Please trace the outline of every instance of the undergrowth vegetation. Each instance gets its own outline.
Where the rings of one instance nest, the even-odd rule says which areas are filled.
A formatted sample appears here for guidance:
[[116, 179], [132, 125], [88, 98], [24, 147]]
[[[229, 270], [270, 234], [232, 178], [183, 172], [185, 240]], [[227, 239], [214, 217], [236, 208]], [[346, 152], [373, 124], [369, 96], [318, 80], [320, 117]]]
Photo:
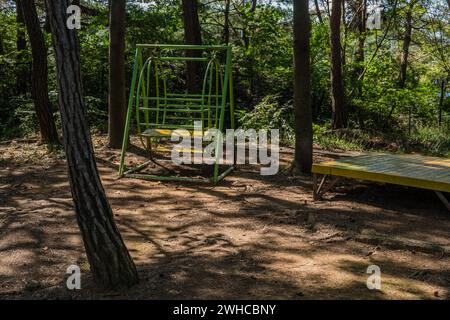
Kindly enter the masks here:
[[[448, 78], [450, 53], [448, 43], [449, 25], [441, 22], [446, 20], [447, 4], [443, 1], [419, 1], [412, 11], [414, 28], [404, 87], [398, 83], [405, 28], [404, 16], [408, 8], [408, 1], [382, 0], [384, 22], [381, 30], [365, 30], [364, 35], [364, 61], [357, 60], [356, 49], [361, 36], [355, 26], [352, 2], [348, 2], [341, 35], [345, 92], [348, 117], [348, 129], [332, 130], [332, 114], [330, 90], [330, 36], [329, 17], [324, 11], [320, 20], [312, 13], [311, 48], [311, 97], [314, 125], [314, 141], [317, 147], [329, 149], [358, 150], [377, 150], [397, 152], [418, 152], [444, 156], [450, 154], [450, 103], [446, 85], [441, 92], [442, 81]], [[230, 29], [229, 42], [233, 45], [236, 110], [238, 124], [246, 128], [263, 129], [280, 129], [283, 144], [292, 144], [294, 138], [292, 2], [288, 1], [258, 2], [254, 8], [251, 1], [231, 1], [229, 16]], [[19, 62], [16, 47], [17, 36], [24, 27], [16, 22], [14, 5], [0, 12], [1, 45], [0, 60], [0, 141], [36, 134], [38, 129], [36, 118], [29, 90], [31, 55], [29, 46], [21, 53]], [[108, 11], [104, 1], [81, 1], [95, 11], [96, 15], [83, 15], [83, 24], [79, 33], [84, 91], [89, 124], [94, 131], [107, 132], [108, 92]], [[127, 81], [130, 82], [135, 47], [136, 43], [183, 43], [184, 37], [181, 8], [171, 1], [165, 0], [144, 7], [136, 1], [127, 1], [126, 63]], [[224, 7], [222, 2], [200, 1], [199, 14], [204, 44], [218, 44], [224, 42]], [[59, 126], [54, 58], [50, 35], [42, 24], [48, 49], [49, 73], [49, 88], [55, 117]], [[18, 66], [26, 73], [28, 93], [18, 93], [16, 89]], [[169, 72], [183, 86], [184, 68], [174, 66]], [[45, 21], [45, 11], [38, 6], [40, 18]]]

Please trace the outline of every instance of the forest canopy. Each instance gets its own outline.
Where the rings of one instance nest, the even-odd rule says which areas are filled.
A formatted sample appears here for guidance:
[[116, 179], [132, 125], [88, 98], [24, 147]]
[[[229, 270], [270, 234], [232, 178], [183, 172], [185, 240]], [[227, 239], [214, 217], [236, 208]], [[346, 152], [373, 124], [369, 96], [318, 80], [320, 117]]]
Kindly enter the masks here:
[[[450, 70], [449, 5], [445, 0], [340, 0], [339, 31], [342, 62], [343, 99], [343, 121], [339, 124], [333, 123], [334, 115], [330, 77], [332, 49], [330, 43], [332, 31], [332, 1], [316, 0], [309, 3], [311, 22], [311, 103], [313, 115], [314, 142], [323, 148], [356, 149], [389, 149], [393, 151], [415, 151], [440, 155], [450, 155], [450, 100], [447, 93]], [[245, 0], [203, 1], [197, 2], [202, 44], [216, 44], [229, 43], [233, 45], [236, 110], [239, 126], [255, 128], [280, 128], [285, 145], [294, 141], [293, 73], [293, 1], [251, 1]], [[2, 0], [0, 4], [0, 136], [3, 140], [37, 134], [39, 127], [32, 99], [32, 52], [23, 18], [17, 10], [16, 1]], [[91, 1], [79, 1], [82, 11], [81, 28], [78, 32], [84, 92], [90, 128], [95, 131], [104, 132], [108, 131], [109, 13], [108, 1]], [[130, 82], [135, 46], [139, 43], [185, 43], [185, 37], [181, 1], [162, 0], [158, 1], [126, 1], [125, 65], [127, 88]], [[57, 90], [55, 62], [44, 1], [36, 0], [38, 18], [48, 52], [48, 93], [57, 128], [60, 124], [57, 108]], [[368, 29], [368, 22], [379, 18], [379, 27]], [[173, 76], [182, 75], [183, 68], [174, 68]]]

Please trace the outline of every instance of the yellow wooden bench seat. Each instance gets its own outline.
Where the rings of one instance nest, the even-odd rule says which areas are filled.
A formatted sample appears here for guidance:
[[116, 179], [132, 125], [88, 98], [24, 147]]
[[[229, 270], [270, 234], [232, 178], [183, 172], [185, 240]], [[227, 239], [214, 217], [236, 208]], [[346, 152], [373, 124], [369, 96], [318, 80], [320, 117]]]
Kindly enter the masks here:
[[143, 137], [171, 137], [173, 133], [177, 136], [184, 137], [188, 137], [187, 132], [189, 132], [190, 136], [193, 137], [202, 136], [202, 131], [182, 130], [165, 129], [161, 128], [152, 128], [146, 130], [140, 134]]

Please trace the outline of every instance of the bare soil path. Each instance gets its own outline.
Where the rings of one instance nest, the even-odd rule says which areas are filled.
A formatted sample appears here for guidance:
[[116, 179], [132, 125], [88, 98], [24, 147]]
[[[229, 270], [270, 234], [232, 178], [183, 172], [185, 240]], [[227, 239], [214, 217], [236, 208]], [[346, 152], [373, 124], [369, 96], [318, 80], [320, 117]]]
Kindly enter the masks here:
[[[311, 180], [282, 173], [274, 177], [259, 176], [259, 168], [242, 166], [217, 186], [180, 183], [165, 183], [125, 179], [117, 180], [118, 152], [107, 148], [104, 137], [95, 137], [95, 146], [99, 169], [119, 227], [139, 270], [141, 282], [138, 286], [119, 292], [105, 292], [97, 289], [92, 282], [75, 218], [63, 157], [48, 153], [44, 147], [29, 141], [0, 144], [0, 298], [134, 298], [157, 299], [166, 298], [273, 299], [450, 299], [450, 215], [431, 191], [356, 182], [348, 182], [326, 196], [326, 201], [312, 202]], [[78, 264], [83, 270], [81, 291], [73, 292], [65, 289], [67, 266]], [[377, 264], [382, 272], [382, 291], [367, 290], [367, 266]], [[289, 163], [292, 153], [284, 149], [283, 160], [285, 166]]]

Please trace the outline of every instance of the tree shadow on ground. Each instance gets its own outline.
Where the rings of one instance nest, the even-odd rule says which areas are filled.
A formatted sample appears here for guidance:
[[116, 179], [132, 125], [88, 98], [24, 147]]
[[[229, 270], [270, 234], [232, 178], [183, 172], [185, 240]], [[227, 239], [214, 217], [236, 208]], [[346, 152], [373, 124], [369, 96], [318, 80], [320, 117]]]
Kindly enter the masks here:
[[[441, 288], [436, 298], [447, 298], [450, 281], [449, 268], [443, 267], [449, 259], [437, 255], [405, 252], [403, 248], [396, 250], [378, 249], [348, 238], [364, 229], [442, 244], [444, 238], [448, 239], [450, 222], [446, 215], [426, 193], [402, 188], [371, 185], [344, 186], [331, 194], [329, 201], [312, 202], [310, 181], [303, 178], [294, 178], [281, 174], [275, 177], [261, 177], [253, 167], [243, 167], [217, 186], [176, 183], [164, 183], [116, 179], [117, 162], [111, 162], [100, 152], [98, 164], [119, 227], [139, 270], [141, 282], [138, 286], [117, 292], [107, 292], [97, 289], [90, 276], [74, 215], [64, 164], [58, 163], [48, 169], [23, 168], [19, 171], [7, 172], [0, 167], [0, 249], [0, 298], [119, 298], [176, 299], [203, 298], [218, 299], [271, 298], [275, 299], [346, 298], [358, 299], [413, 298], [430, 298], [429, 286]], [[66, 267], [71, 264], [81, 265], [83, 272], [83, 290], [74, 293], [65, 289]], [[382, 291], [369, 291], [366, 286], [366, 269], [369, 264], [381, 265], [384, 280]], [[410, 208], [402, 205], [415, 201], [417, 205]]]

